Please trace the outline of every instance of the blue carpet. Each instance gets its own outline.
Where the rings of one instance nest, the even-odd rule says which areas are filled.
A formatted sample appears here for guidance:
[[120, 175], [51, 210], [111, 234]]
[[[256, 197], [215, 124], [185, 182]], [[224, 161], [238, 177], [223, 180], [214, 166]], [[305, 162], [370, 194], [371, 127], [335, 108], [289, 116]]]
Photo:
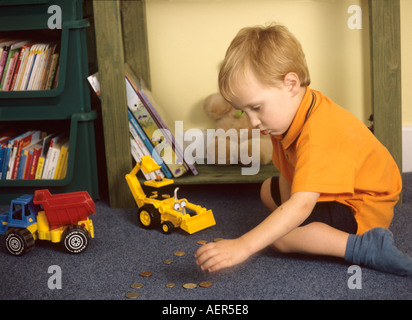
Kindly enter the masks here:
[[[127, 292], [140, 292], [139, 300], [238, 300], [319, 299], [323, 300], [338, 299], [360, 300], [365, 299], [412, 299], [412, 279], [383, 273], [365, 268], [361, 269], [361, 289], [350, 289], [347, 282], [353, 274], [348, 272], [349, 265], [338, 259], [297, 255], [284, 255], [266, 249], [253, 256], [243, 264], [232, 269], [212, 274], [201, 272], [195, 264], [194, 254], [199, 246], [196, 242], [200, 240], [212, 241], [217, 237], [230, 238], [238, 237], [259, 223], [268, 214], [259, 202], [259, 185], [238, 185], [230, 186], [181, 186], [179, 195], [213, 210], [217, 226], [189, 235], [178, 229], [168, 236], [157, 230], [143, 230], [137, 224], [137, 209], [111, 209], [105, 201], [96, 201], [96, 215], [92, 216], [96, 235], [85, 252], [79, 255], [71, 255], [62, 250], [59, 245], [38, 240], [33, 251], [23, 257], [15, 257], [8, 254], [4, 242], [4, 236], [0, 236], [0, 299], [40, 299], [65, 300], [69, 299], [124, 300]], [[412, 174], [404, 174], [403, 205], [396, 207], [394, 220], [390, 228], [394, 234], [397, 246], [404, 252], [412, 256]], [[61, 270], [62, 289], [49, 289], [47, 280], [57, 274], [47, 272], [51, 265], [58, 265]], [[209, 288], [183, 289], [182, 284], [189, 282], [198, 283], [205, 280], [212, 281], [214, 285]], [[154, 274], [146, 279], [138, 275], [143, 271], [150, 271]], [[137, 282], [144, 283], [144, 288], [132, 289], [130, 285]], [[172, 254], [177, 251], [186, 251], [186, 256], [177, 257]], [[174, 288], [164, 287], [169, 282], [176, 283]], [[169, 259], [174, 261], [168, 266], [162, 262]], [[0, 206], [1, 211], [8, 210], [6, 206]]]

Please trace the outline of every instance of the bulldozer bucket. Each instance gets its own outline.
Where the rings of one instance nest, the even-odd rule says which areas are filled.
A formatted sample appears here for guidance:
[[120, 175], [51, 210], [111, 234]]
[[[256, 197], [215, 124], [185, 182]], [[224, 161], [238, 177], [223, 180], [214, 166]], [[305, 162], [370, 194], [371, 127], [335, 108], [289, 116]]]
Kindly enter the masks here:
[[186, 219], [183, 220], [180, 227], [182, 229], [190, 234], [192, 234], [199, 231], [212, 226], [216, 224], [213, 214], [211, 210], [208, 210], [203, 212]]

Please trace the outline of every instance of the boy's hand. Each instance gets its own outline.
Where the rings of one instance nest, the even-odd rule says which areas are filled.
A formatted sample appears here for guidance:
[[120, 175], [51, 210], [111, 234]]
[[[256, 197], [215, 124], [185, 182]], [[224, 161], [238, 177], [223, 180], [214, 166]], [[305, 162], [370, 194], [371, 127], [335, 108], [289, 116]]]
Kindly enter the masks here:
[[319, 193], [311, 192], [296, 192], [284, 203], [268, 216], [268, 217], [252, 230], [238, 238], [233, 240], [224, 240], [217, 242], [206, 244], [199, 248], [195, 255], [198, 264], [202, 270], [207, 270], [211, 272], [234, 266], [244, 261], [251, 255], [268, 246], [298, 227], [311, 213], [320, 195]]
[[222, 241], [208, 243], [199, 248], [195, 254], [196, 261], [203, 271], [213, 272], [236, 265], [246, 260], [250, 256], [247, 252], [246, 247], [240, 238], [232, 240], [220, 240]]

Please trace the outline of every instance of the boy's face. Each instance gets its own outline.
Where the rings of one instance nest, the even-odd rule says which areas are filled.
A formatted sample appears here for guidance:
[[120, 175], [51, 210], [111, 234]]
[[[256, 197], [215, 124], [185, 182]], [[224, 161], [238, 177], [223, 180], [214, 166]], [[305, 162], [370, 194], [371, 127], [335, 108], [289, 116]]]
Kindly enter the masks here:
[[246, 72], [245, 78], [234, 87], [234, 97], [232, 100], [232, 106], [236, 109], [244, 111], [247, 115], [251, 123], [254, 128], [260, 129], [261, 133], [265, 135], [269, 134], [274, 136], [281, 135], [286, 132], [292, 122], [302, 99], [296, 98], [295, 92], [291, 89], [296, 84], [288, 85], [286, 76], [283, 82], [279, 81], [277, 86], [268, 86], [264, 85], [254, 76], [252, 72]]

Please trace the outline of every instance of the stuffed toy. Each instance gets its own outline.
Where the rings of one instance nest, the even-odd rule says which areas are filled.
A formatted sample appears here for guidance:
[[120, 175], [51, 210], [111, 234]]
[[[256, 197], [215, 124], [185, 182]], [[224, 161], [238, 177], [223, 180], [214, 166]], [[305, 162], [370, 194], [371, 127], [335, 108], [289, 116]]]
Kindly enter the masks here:
[[[242, 156], [240, 153], [241, 150], [247, 150], [249, 157], [259, 157], [260, 165], [265, 165], [271, 162], [273, 145], [269, 136], [261, 135], [259, 132], [252, 137], [252, 127], [246, 114], [233, 108], [223, 97], [220, 93], [215, 93], [207, 97], [204, 103], [204, 110], [207, 116], [215, 121], [215, 129], [222, 129], [227, 133], [231, 132], [233, 134], [232, 141], [237, 141], [237, 145], [238, 153], [236, 154], [235, 149], [237, 147], [230, 143], [230, 135], [215, 135], [215, 140], [208, 143], [215, 143], [215, 164], [225, 165], [234, 164], [241, 164]], [[218, 146], [223, 144], [222, 138], [226, 140], [226, 152], [218, 152]], [[247, 129], [248, 137], [241, 135], [240, 129]], [[260, 143], [260, 151], [257, 153], [258, 147]], [[256, 162], [257, 158], [252, 160]]]

